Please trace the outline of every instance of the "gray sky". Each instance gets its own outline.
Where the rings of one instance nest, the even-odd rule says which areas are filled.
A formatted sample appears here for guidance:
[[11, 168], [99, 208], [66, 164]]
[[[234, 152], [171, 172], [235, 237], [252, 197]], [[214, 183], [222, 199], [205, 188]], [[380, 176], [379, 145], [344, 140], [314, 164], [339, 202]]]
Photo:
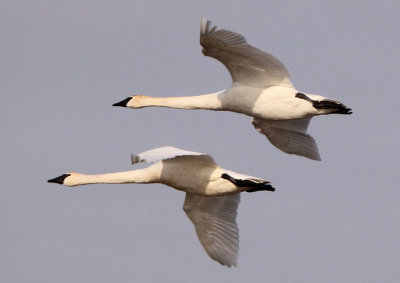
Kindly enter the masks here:
[[[1, 61], [0, 67], [1, 187], [0, 210], [0, 282], [193, 282], [398, 282], [400, 278], [400, 248], [399, 113], [400, 103], [397, 84], [400, 76], [399, 2], [393, 1], [323, 1], [97, 1], [2, 1], [0, 5]], [[249, 43], [278, 57], [291, 72], [294, 85], [301, 91], [319, 94], [342, 102], [355, 110], [352, 116], [334, 115], [313, 118], [309, 130], [319, 145], [322, 163], [281, 153], [251, 127], [250, 118], [239, 114], [207, 111], [188, 111], [156, 108], [135, 110], [110, 106], [132, 94], [145, 94], [155, 96], [176, 96], [193, 95], [221, 90], [230, 84], [229, 74], [221, 63], [202, 55], [198, 41], [201, 15], [217, 25], [243, 34]], [[181, 210], [185, 194], [162, 185], [98, 185], [70, 188], [47, 184], [46, 180], [70, 171], [96, 173], [131, 170], [130, 155], [163, 145], [170, 145], [211, 154], [224, 167], [270, 180], [278, 191], [243, 194], [237, 219], [240, 231], [239, 267], [228, 269], [209, 259], [199, 243], [192, 225]]]

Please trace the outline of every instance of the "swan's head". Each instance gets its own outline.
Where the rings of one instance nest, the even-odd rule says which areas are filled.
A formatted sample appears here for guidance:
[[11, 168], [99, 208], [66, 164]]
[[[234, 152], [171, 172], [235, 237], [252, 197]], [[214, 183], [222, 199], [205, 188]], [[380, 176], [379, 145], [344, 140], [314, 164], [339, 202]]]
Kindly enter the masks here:
[[147, 96], [139, 95], [133, 95], [117, 103], [113, 104], [113, 106], [117, 106], [133, 108], [140, 108], [148, 106], [144, 104], [145, 99], [146, 101]]
[[51, 183], [55, 183], [68, 186], [74, 186], [78, 185], [79, 176], [82, 174], [77, 173], [69, 172], [71, 173], [67, 173], [55, 178], [51, 179], [50, 178], [47, 182]]

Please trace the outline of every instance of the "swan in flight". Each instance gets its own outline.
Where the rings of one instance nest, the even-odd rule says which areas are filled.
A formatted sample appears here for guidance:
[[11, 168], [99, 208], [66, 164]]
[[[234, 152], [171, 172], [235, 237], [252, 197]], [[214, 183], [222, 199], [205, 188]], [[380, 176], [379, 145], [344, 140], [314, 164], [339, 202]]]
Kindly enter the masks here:
[[315, 141], [307, 132], [308, 125], [312, 116], [330, 114], [352, 114], [351, 109], [339, 102], [317, 95], [300, 92], [294, 88], [290, 80], [289, 72], [277, 58], [248, 44], [242, 35], [223, 29], [219, 29], [201, 17], [200, 42], [203, 54], [217, 59], [228, 69], [233, 81], [231, 86], [221, 91], [202, 95], [185, 97], [152, 97], [140, 95], [132, 96], [112, 105], [133, 108], [138, 108], [155, 106], [185, 109], [204, 109], [220, 111], [230, 111], [244, 114], [253, 117], [252, 123], [257, 131], [265, 135], [272, 144], [285, 153], [303, 156], [315, 160], [321, 160]]
[[93, 175], [89, 175], [77, 173], [67, 173], [47, 181], [51, 183], [56, 183], [68, 186], [74, 186], [99, 183], [119, 184], [126, 183], [160, 183], [182, 191], [186, 192], [186, 197], [184, 202], [183, 209], [194, 225], [198, 237], [204, 249], [210, 257], [221, 264], [229, 267], [237, 265], [239, 234], [236, 222], [237, 208], [240, 201], [240, 193], [244, 191], [248, 192], [263, 191], [275, 191], [268, 181], [224, 169], [217, 165], [211, 156], [203, 153], [193, 152], [167, 146], [155, 149], [131, 156], [132, 164], [140, 162], [150, 162], [155, 163], [148, 167], [131, 171]]

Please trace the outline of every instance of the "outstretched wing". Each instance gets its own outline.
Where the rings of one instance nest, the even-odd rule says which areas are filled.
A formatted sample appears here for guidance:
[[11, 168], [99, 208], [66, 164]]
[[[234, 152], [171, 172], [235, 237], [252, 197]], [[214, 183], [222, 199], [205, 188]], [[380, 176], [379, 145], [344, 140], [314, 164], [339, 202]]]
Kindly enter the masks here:
[[292, 86], [290, 82], [290, 74], [281, 62], [275, 57], [248, 44], [242, 35], [223, 29], [219, 29], [215, 26], [212, 26], [210, 21], [206, 21], [204, 17], [201, 17], [200, 43], [203, 48], [203, 54], [214, 58], [223, 63], [230, 73], [234, 84], [236, 83], [265, 88], [269, 86], [276, 85]]
[[292, 120], [283, 120], [277, 121], [254, 118], [252, 122], [256, 130], [265, 135], [271, 143], [282, 151], [289, 154], [293, 154], [306, 157], [315, 160], [321, 160], [315, 140], [310, 135], [306, 133], [311, 118], [298, 119]]
[[237, 210], [240, 200], [240, 194], [229, 195], [225, 196], [207, 197], [186, 193], [183, 209], [194, 225], [198, 237], [203, 247], [209, 256], [221, 264], [229, 267], [236, 266], [237, 262], [239, 245], [239, 232], [236, 222]]
[[200, 156], [206, 159], [207, 161], [215, 163], [212, 157], [209, 155], [202, 153], [195, 152], [184, 150], [177, 148], [169, 146], [166, 146], [154, 149], [136, 155], [134, 154], [131, 155], [131, 160], [132, 164], [143, 162], [157, 162], [161, 160], [169, 159], [174, 158], [180, 156]]

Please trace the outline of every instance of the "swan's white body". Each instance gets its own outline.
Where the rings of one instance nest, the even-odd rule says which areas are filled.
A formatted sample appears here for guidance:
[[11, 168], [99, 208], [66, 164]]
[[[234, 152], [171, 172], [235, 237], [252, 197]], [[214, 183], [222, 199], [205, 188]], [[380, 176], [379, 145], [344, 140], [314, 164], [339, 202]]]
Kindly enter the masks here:
[[[159, 98], [139, 95], [133, 96], [113, 105], [134, 108], [157, 106], [184, 109], [204, 109], [220, 111], [231, 111], [254, 117], [253, 125], [263, 134], [278, 148], [284, 152], [307, 157], [311, 159], [320, 160], [320, 158], [316, 144], [313, 138], [307, 134], [307, 127], [311, 117], [330, 113], [351, 114], [351, 110], [340, 103], [317, 95], [300, 93], [292, 86], [289, 73], [282, 63], [273, 56], [248, 44], [243, 36], [230, 31], [211, 26], [210, 22], [202, 18], [201, 22], [200, 41], [204, 55], [212, 57], [223, 63], [227, 68], [231, 75], [233, 83], [229, 88], [218, 92], [196, 96]], [[273, 121], [284, 121], [279, 123]]]
[[[323, 111], [318, 112], [311, 103], [303, 99], [294, 99], [297, 92], [295, 89], [284, 86], [272, 86], [266, 89], [244, 86], [233, 86], [225, 90], [214, 93], [196, 96], [182, 97], [152, 97], [141, 95], [136, 95], [131, 98], [125, 107], [133, 108], [154, 107], [152, 106], [183, 109], [190, 110], [199, 109], [203, 109], [219, 111], [229, 111], [244, 114], [253, 117], [266, 120], [286, 120], [306, 118], [322, 114]], [[319, 100], [325, 99], [321, 96], [306, 94], [311, 98]]]
[[187, 193], [183, 209], [194, 225], [199, 239], [209, 256], [223, 265], [229, 266], [236, 265], [238, 251], [239, 237], [236, 221], [237, 208], [240, 201], [240, 192], [246, 191], [273, 190], [268, 181], [224, 169], [217, 165], [211, 156], [206, 154], [188, 151], [170, 147], [161, 147], [136, 155], [132, 155], [132, 163], [143, 162], [156, 162], [148, 167], [141, 169], [123, 172], [92, 175], [76, 173], [69, 173], [48, 181], [69, 186], [74, 186], [99, 183], [111, 183], [115, 184], [126, 183], [161, 183]]

